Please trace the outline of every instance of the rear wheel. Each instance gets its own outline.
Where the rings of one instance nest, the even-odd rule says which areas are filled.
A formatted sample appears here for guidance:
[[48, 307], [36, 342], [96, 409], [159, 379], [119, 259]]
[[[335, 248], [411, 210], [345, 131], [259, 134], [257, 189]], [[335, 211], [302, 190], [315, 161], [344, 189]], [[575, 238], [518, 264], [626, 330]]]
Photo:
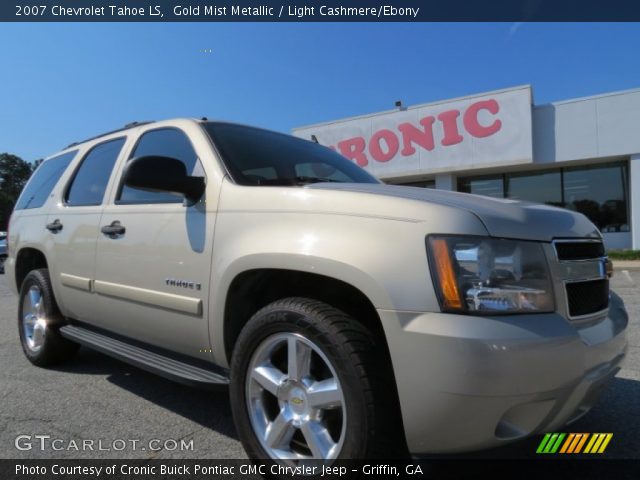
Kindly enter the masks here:
[[235, 423], [244, 446], [251, 458], [291, 461], [311, 459], [363, 458], [396, 455], [384, 445], [399, 445], [392, 437], [398, 426], [389, 424], [397, 408], [382, 378], [389, 367], [381, 364], [380, 346], [374, 335], [353, 318], [324, 303], [304, 298], [289, 298], [272, 303], [255, 314], [243, 329], [234, 349], [231, 368], [231, 402]]
[[23, 350], [28, 359], [34, 364], [40, 366], [53, 365], [67, 360], [74, 356], [80, 346], [64, 338], [58, 333], [58, 328], [63, 322], [56, 304], [47, 268], [30, 271], [23, 282], [20, 293], [19, 303], [18, 322], [20, 338]]

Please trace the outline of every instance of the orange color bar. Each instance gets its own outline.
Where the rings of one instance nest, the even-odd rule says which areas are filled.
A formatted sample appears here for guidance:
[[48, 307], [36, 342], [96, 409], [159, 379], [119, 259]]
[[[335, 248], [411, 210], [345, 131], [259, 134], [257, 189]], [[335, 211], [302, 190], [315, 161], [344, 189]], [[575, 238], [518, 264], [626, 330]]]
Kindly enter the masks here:
[[573, 434], [575, 435], [574, 440], [567, 451], [568, 454], [574, 453], [575, 448], [580, 440], [582, 435], [583, 434]]
[[558, 452], [562, 454], [566, 452], [569, 446], [573, 441], [575, 437], [575, 435], [574, 433], [570, 433], [568, 437], [564, 443], [560, 451]]

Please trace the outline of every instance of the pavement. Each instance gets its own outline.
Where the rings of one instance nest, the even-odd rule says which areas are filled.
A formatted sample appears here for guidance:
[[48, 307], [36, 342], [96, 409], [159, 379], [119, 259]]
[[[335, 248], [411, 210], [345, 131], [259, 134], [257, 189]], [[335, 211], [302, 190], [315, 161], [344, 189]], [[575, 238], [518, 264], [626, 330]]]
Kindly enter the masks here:
[[640, 270], [640, 260], [616, 260], [612, 260], [614, 266], [614, 270]]
[[[20, 347], [16, 322], [17, 301], [8, 289], [4, 275], [0, 275], [0, 422], [0, 458], [26, 459], [31, 458], [138, 458], [142, 459], [201, 458], [215, 459], [246, 458], [233, 426], [228, 398], [225, 392], [215, 393], [189, 388], [150, 374], [82, 347], [75, 361], [61, 367], [48, 369], [34, 367], [26, 360]], [[616, 271], [611, 286], [624, 300], [630, 315], [628, 358], [624, 366], [590, 413], [569, 427], [571, 432], [610, 432], [615, 433], [604, 455], [610, 458], [640, 458], [640, 309], [640, 269], [622, 268], [622, 262], [616, 262]], [[533, 458], [541, 437], [537, 436], [517, 443], [472, 455], [481, 458]], [[84, 440], [91, 442], [92, 449], [82, 449]]]

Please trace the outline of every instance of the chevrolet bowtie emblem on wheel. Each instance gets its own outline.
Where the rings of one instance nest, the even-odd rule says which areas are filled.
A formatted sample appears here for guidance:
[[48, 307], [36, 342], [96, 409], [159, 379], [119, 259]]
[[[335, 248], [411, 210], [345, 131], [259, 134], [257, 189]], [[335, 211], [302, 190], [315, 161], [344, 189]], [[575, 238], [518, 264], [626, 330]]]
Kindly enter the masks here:
[[295, 405], [302, 405], [304, 402], [305, 401], [301, 398], [297, 397], [293, 397], [291, 400], [291, 404], [292, 403]]

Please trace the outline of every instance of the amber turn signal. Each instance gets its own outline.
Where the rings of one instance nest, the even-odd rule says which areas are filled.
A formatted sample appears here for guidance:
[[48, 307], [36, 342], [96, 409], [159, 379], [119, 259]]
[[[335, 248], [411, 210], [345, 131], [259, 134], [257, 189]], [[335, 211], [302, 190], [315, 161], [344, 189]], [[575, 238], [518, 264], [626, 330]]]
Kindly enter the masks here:
[[458, 287], [452, 264], [449, 248], [445, 239], [437, 238], [431, 240], [433, 254], [435, 262], [442, 295], [442, 306], [446, 309], [453, 309], [458, 310], [462, 309], [462, 304]]

